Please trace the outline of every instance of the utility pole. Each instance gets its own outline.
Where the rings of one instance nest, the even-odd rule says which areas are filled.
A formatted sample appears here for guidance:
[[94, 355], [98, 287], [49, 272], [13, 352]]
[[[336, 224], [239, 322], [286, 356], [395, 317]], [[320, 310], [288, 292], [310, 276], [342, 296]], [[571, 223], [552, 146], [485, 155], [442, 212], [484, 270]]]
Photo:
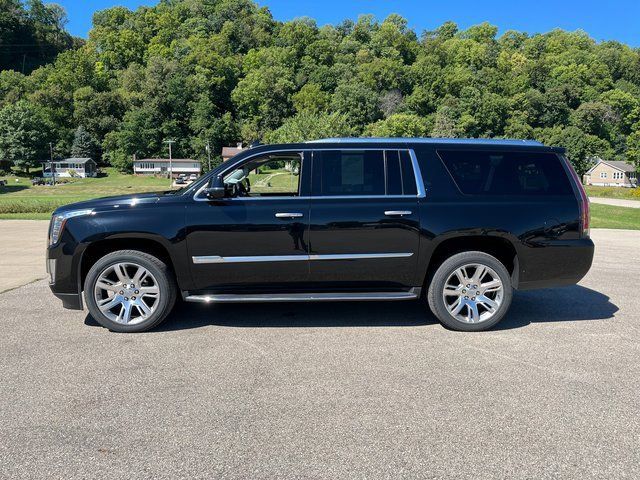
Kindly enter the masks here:
[[211, 142], [207, 141], [206, 149], [208, 157], [208, 166], [209, 172], [211, 169], [211, 152], [210, 143]]
[[55, 176], [55, 168], [53, 156], [53, 143], [49, 141], [50, 151], [50, 165], [52, 176], [53, 185], [54, 187], [56, 183]]
[[172, 168], [172, 144], [176, 142], [173, 140], [166, 140], [162, 143], [164, 143], [168, 144], [169, 148], [169, 172], [170, 184], [173, 185]]

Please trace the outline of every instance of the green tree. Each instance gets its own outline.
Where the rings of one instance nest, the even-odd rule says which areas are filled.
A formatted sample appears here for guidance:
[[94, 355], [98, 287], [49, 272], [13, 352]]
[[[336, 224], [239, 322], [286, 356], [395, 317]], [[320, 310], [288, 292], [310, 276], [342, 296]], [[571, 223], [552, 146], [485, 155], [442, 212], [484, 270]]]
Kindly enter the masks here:
[[71, 150], [71, 156], [75, 158], [90, 158], [95, 161], [99, 161], [99, 146], [95, 138], [81, 125], [75, 130], [74, 138]]
[[240, 117], [244, 124], [244, 136], [250, 140], [260, 139], [269, 130], [278, 127], [286, 118], [292, 114], [293, 109], [291, 97], [295, 90], [295, 86], [291, 73], [287, 68], [275, 66], [256, 69], [247, 74], [238, 84], [232, 93], [232, 100], [240, 113]]
[[437, 112], [435, 116], [433, 128], [431, 132], [431, 137], [450, 138], [455, 138], [461, 136], [461, 128], [457, 125], [458, 115], [453, 107], [447, 106], [442, 106]]
[[568, 157], [576, 171], [580, 177], [592, 166], [596, 158], [607, 158], [611, 157], [613, 153], [611, 147], [607, 141], [591, 134], [587, 134], [577, 127], [570, 126], [565, 128], [557, 127], [537, 132], [536, 137], [548, 145], [559, 146], [566, 148]]
[[291, 118], [286, 120], [282, 126], [268, 134], [265, 139], [269, 143], [291, 143], [308, 141], [332, 137], [348, 137], [353, 136], [353, 130], [348, 121], [347, 116], [337, 113], [322, 113], [318, 114], [308, 113], [301, 113]]
[[58, 54], [81, 42], [77, 39], [73, 39], [64, 29], [67, 20], [65, 10], [59, 5], [54, 3], [46, 4], [39, 0], [29, 0], [25, 2], [18, 0], [0, 0], [0, 48], [0, 70], [11, 69], [27, 74], [41, 66], [53, 61]]
[[39, 166], [40, 162], [48, 158], [49, 127], [39, 109], [25, 101], [20, 101], [15, 104], [9, 105], [0, 110], [0, 159], [13, 162], [16, 167], [27, 173], [33, 168]]
[[368, 124], [379, 119], [382, 115], [379, 104], [378, 92], [360, 83], [351, 82], [339, 85], [334, 94], [331, 104], [331, 108], [336, 111], [348, 116], [351, 123], [357, 130], [361, 130]]
[[376, 137], [427, 137], [433, 126], [429, 120], [414, 114], [406, 114], [400, 113], [394, 114], [385, 119], [369, 125], [365, 130], [365, 135]]
[[572, 114], [571, 119], [572, 123], [586, 133], [603, 138], [608, 137], [614, 125], [618, 123], [619, 119], [610, 106], [601, 102], [584, 102]]
[[294, 108], [299, 113], [317, 113], [325, 111], [328, 107], [331, 97], [328, 93], [323, 91], [319, 85], [312, 83], [307, 83], [292, 97]]
[[627, 155], [627, 159], [635, 165], [637, 172], [640, 172], [640, 124], [635, 132], [628, 136], [627, 143], [628, 148]]

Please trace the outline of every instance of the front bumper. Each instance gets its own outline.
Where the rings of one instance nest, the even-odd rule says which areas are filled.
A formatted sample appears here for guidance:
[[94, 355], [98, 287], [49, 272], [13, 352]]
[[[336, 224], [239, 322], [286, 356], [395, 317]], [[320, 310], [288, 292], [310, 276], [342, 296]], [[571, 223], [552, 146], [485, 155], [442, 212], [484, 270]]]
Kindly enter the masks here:
[[56, 297], [62, 301], [63, 308], [73, 310], [83, 310], [83, 304], [82, 295], [78, 293], [66, 294], [53, 292]]
[[64, 255], [62, 247], [47, 248], [46, 261], [46, 268], [49, 278], [49, 286], [54, 296], [61, 300], [64, 308], [75, 310], [83, 310], [82, 290], [78, 281], [78, 267], [72, 256]]

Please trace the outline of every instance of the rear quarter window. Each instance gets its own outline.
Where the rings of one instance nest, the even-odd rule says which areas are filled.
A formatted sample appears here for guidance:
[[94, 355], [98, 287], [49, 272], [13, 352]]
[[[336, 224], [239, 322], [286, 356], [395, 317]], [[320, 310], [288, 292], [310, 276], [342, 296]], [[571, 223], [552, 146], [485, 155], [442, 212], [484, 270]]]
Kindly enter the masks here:
[[494, 152], [439, 150], [438, 154], [461, 192], [468, 195], [574, 195], [570, 182], [558, 156], [551, 153], [523, 152]]

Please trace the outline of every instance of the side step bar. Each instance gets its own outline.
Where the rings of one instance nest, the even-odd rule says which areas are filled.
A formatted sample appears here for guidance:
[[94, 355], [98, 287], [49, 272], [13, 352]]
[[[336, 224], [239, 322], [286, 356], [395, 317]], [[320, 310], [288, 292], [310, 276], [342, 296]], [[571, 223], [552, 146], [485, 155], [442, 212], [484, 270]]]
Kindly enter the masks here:
[[302, 293], [280, 294], [221, 294], [199, 295], [189, 295], [185, 297], [185, 301], [189, 302], [204, 303], [252, 303], [275, 302], [310, 302], [329, 301], [333, 302], [344, 301], [388, 301], [411, 300], [419, 298], [420, 294], [419, 289], [412, 289], [411, 291], [405, 292], [371, 292], [349, 293]]

